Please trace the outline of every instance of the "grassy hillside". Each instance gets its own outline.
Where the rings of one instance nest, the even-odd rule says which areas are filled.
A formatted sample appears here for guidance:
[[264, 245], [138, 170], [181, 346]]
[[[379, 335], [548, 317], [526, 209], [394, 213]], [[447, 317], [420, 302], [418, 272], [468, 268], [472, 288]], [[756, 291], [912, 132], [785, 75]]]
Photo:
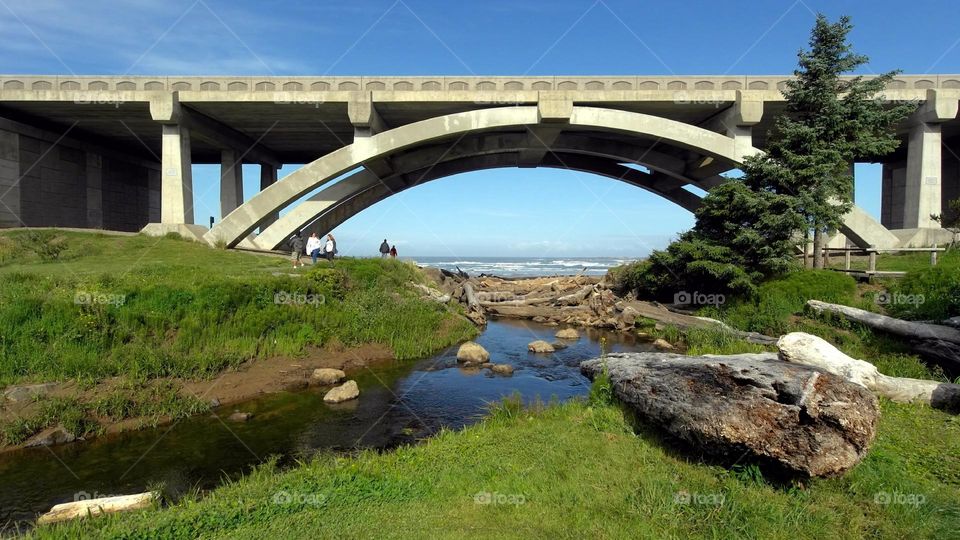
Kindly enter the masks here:
[[[280, 357], [296, 358], [308, 349], [335, 344], [350, 346], [372, 343], [387, 345], [399, 359], [419, 357], [473, 335], [474, 327], [446, 307], [421, 300], [406, 284], [424, 279], [414, 266], [395, 261], [346, 259], [294, 271], [284, 258], [214, 249], [179, 239], [46, 231], [13, 231], [0, 235], [0, 388], [11, 384], [74, 380], [88, 386], [111, 377], [123, 377], [131, 389], [121, 401], [154, 402], [152, 380], [160, 378], [208, 378], [249, 361]], [[17, 441], [40, 427], [64, 420], [63, 412], [78, 407], [68, 400], [14, 426], [0, 426], [8, 443]], [[168, 408], [173, 413], [196, 412], [196, 404], [172, 404]]]

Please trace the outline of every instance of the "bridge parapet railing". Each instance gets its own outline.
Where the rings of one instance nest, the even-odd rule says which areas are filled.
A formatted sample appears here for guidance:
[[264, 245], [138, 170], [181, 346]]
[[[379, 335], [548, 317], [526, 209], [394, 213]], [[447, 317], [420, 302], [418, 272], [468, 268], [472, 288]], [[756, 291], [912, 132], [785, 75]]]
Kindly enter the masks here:
[[[782, 90], [791, 76], [595, 76], [489, 77], [477, 76], [401, 77], [270, 77], [136, 76], [78, 76], [0, 75], [0, 90], [125, 91], [261, 91], [265, 92], [286, 91], [530, 91], [545, 90], [596, 91], [631, 91], [635, 90], [668, 91]], [[960, 75], [901, 75], [888, 86], [888, 90], [925, 90], [933, 88], [960, 89]]]

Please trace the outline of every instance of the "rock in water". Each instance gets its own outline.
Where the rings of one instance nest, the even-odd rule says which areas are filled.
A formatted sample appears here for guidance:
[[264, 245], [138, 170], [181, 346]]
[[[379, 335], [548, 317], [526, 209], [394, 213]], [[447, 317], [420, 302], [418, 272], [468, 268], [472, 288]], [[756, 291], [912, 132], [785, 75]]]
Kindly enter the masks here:
[[227, 417], [228, 420], [234, 422], [245, 422], [249, 421], [252, 417], [252, 413], [236, 411]]
[[458, 350], [457, 355], [458, 362], [469, 364], [481, 364], [487, 362], [490, 357], [489, 352], [477, 343], [469, 341], [462, 344]]
[[492, 372], [497, 374], [504, 375], [513, 375], [514, 369], [511, 365], [507, 364], [496, 364], [491, 367]]
[[536, 353], [551, 353], [555, 352], [555, 348], [549, 343], [545, 341], [541, 340], [537, 340], [528, 344], [528, 351]]
[[318, 368], [313, 371], [312, 376], [312, 380], [316, 383], [322, 385], [330, 385], [338, 383], [346, 378], [345, 372], [339, 369], [323, 368]]
[[754, 461], [773, 463], [794, 474], [810, 476], [836, 476], [852, 468], [864, 457], [874, 437], [879, 416], [878, 400], [865, 388], [814, 367], [780, 361], [775, 353], [693, 357], [669, 353], [619, 353], [581, 363], [581, 372], [592, 378], [603, 371], [605, 361], [616, 396], [636, 411], [641, 418], [706, 453], [722, 456], [739, 457], [745, 453]]
[[559, 339], [578, 340], [580, 336], [577, 330], [572, 328], [566, 328], [556, 332], [555, 337]]
[[29, 447], [52, 446], [72, 442], [76, 439], [75, 435], [60, 425], [46, 429], [35, 435], [24, 443], [24, 447]]
[[675, 348], [674, 346], [664, 339], [658, 337], [653, 343], [654, 346], [660, 349], [667, 350], [674, 350]]
[[350, 380], [342, 385], [334, 388], [327, 392], [323, 399], [328, 403], [339, 403], [357, 398], [359, 394], [359, 389], [357, 384], [354, 380]]

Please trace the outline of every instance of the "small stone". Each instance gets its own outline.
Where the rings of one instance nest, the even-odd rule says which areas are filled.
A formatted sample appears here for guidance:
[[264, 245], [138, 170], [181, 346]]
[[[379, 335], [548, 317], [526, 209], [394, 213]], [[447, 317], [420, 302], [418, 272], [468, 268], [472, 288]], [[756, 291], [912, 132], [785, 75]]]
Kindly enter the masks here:
[[566, 328], [556, 332], [555, 337], [561, 339], [578, 340], [580, 336], [577, 330], [572, 328]]
[[622, 311], [620, 315], [620, 320], [624, 323], [629, 326], [634, 326], [638, 317], [640, 317], [640, 313], [634, 308], [630, 306], [626, 306]]
[[37, 384], [11, 387], [4, 392], [4, 399], [15, 403], [28, 402], [32, 400], [37, 396], [45, 395], [56, 386], [52, 383]]
[[354, 399], [359, 396], [359, 389], [357, 384], [354, 380], [350, 380], [345, 383], [330, 390], [323, 398], [326, 403], [338, 403]]
[[485, 362], [479, 367], [486, 368], [491, 368], [495, 365], [493, 363], [489, 362]]
[[331, 385], [339, 383], [346, 378], [345, 372], [339, 369], [323, 368], [318, 368], [313, 371], [312, 375], [312, 379], [315, 383], [323, 385]]
[[671, 344], [665, 340], [661, 338], [657, 338], [653, 343], [654, 346], [660, 349], [667, 350], [672, 350], [676, 348]]
[[251, 419], [253, 415], [247, 412], [241, 412], [237, 411], [230, 415], [227, 419], [233, 422], [245, 422]]
[[556, 341], [550, 344], [556, 350], [561, 350], [567, 348], [568, 346], [567, 344], [559, 341]]
[[72, 442], [76, 439], [75, 435], [67, 430], [62, 426], [57, 426], [48, 428], [35, 435], [24, 443], [24, 447], [35, 447], [50, 446]]
[[209, 405], [211, 409], [216, 408], [220, 406], [221, 404], [220, 400], [215, 397], [210, 400]]
[[457, 355], [457, 361], [468, 364], [480, 364], [489, 361], [490, 356], [488, 351], [478, 344], [471, 341], [469, 341], [462, 344], [458, 350]]
[[505, 364], [496, 364], [491, 367], [492, 372], [497, 374], [504, 375], [512, 375], [514, 371], [513, 365]]
[[541, 340], [537, 340], [528, 344], [528, 351], [536, 353], [550, 353], [555, 352], [555, 348], [549, 343], [545, 341]]

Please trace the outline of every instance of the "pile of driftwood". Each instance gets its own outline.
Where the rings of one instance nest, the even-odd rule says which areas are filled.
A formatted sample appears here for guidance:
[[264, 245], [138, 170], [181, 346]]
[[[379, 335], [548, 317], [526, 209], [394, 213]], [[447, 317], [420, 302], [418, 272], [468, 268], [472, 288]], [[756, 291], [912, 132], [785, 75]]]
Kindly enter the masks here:
[[478, 325], [484, 324], [488, 316], [529, 319], [542, 324], [588, 327], [625, 331], [634, 330], [637, 320], [646, 319], [684, 329], [694, 327], [720, 327], [752, 342], [772, 344], [776, 339], [753, 333], [737, 331], [716, 320], [684, 313], [654, 302], [639, 301], [634, 298], [617, 296], [605, 278], [584, 275], [525, 278], [510, 278], [488, 275], [472, 277], [461, 271], [424, 269], [440, 288], [429, 295], [434, 298], [447, 294], [462, 303], [469, 318]]

